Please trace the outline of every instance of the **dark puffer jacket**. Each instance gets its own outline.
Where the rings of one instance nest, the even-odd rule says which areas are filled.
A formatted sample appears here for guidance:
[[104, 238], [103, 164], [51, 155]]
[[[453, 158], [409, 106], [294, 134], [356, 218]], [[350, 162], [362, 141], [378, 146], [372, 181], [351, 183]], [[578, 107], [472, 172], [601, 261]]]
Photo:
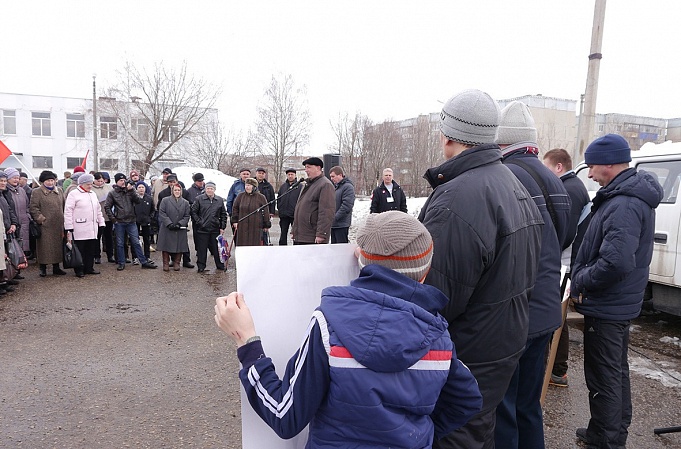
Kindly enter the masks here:
[[[398, 210], [407, 213], [406, 196], [400, 186], [394, 180], [393, 183], [392, 196], [383, 182], [377, 187], [373, 191], [371, 199], [370, 213], [379, 213], [394, 210]], [[394, 200], [391, 202], [387, 201], [390, 197]]]
[[335, 194], [336, 210], [334, 219], [331, 228], [346, 228], [350, 227], [352, 220], [352, 215], [355, 199], [355, 193], [353, 183], [347, 178], [343, 178], [335, 187], [336, 189]]
[[301, 187], [300, 188], [300, 183], [296, 184], [298, 181], [295, 180], [290, 183], [286, 181], [282, 184], [279, 190], [276, 203], [279, 214], [279, 217], [293, 218]]
[[618, 174], [609, 184], [598, 191], [593, 201], [592, 218], [583, 240], [573, 268], [571, 291], [571, 296], [576, 297], [582, 294], [583, 302], [575, 306], [577, 311], [587, 316], [611, 320], [629, 320], [639, 316], [645, 288], [648, 281], [649, 267], [652, 257], [655, 222], [655, 209], [663, 198], [663, 189], [651, 175], [643, 171], [638, 172], [632, 167]]
[[268, 203], [270, 203], [268, 207], [271, 215], [275, 215], [275, 209], [276, 209], [274, 201], [275, 199], [274, 188], [271, 183], [264, 179], [258, 183], [258, 192], [264, 195]]
[[115, 184], [112, 190], [106, 198], [104, 206], [105, 212], [111, 221], [123, 223], [136, 223], [136, 215], [134, 205], [140, 203], [141, 199], [135, 189], [127, 189], [127, 187], [121, 187]]
[[[530, 310], [530, 319], [528, 339], [544, 335], [557, 329], [562, 324], [560, 293], [561, 252], [567, 237], [570, 215], [570, 200], [561, 180], [556, 176], [522, 143], [520, 148], [508, 147], [504, 149], [504, 164], [512, 171], [531, 195], [541, 214], [544, 222], [536, 282], [529, 302]], [[555, 227], [540, 185], [522, 165], [524, 164], [537, 175], [544, 185], [550, 196], [555, 213]]]
[[529, 315], [528, 298], [534, 284], [540, 250], [543, 219], [530, 195], [513, 173], [501, 163], [501, 153], [497, 145], [487, 144], [469, 149], [439, 166], [428, 170], [424, 176], [435, 190], [424, 205], [419, 218], [431, 233], [434, 241], [434, 253], [431, 269], [425, 282], [442, 290], [450, 300], [442, 312], [449, 323], [450, 334], [459, 352], [459, 357], [472, 371], [479, 383], [484, 400], [483, 411], [491, 410], [503, 399], [510, 377], [505, 378], [498, 373], [513, 372], [527, 340]]
[[214, 195], [212, 199], [206, 194], [200, 194], [191, 206], [191, 214], [192, 220], [196, 228], [196, 232], [203, 233], [217, 233], [221, 230], [226, 228], [227, 224], [227, 215], [223, 200], [220, 196]]

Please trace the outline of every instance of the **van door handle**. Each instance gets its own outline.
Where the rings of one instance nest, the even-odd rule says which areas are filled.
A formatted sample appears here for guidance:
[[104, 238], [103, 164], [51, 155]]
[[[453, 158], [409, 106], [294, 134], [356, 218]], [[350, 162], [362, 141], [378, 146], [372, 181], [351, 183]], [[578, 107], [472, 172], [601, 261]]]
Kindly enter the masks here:
[[655, 233], [654, 236], [654, 243], [666, 244], [667, 243], [667, 239], [668, 237], [666, 233]]

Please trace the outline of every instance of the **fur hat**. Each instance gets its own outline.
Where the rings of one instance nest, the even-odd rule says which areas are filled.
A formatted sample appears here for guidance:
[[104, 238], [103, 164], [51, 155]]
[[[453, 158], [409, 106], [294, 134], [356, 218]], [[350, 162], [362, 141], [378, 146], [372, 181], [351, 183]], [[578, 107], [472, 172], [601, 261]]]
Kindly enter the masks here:
[[528, 142], [537, 143], [537, 132], [534, 120], [527, 105], [518, 101], [511, 101], [501, 112], [500, 124], [497, 133], [496, 142], [501, 145], [510, 145], [522, 142]]
[[20, 176], [20, 172], [15, 168], [14, 167], [10, 167], [5, 169], [5, 173], [8, 179], [10, 179], [14, 177], [18, 177]]
[[499, 108], [495, 100], [488, 94], [479, 90], [472, 89], [462, 91], [449, 99], [443, 107], [440, 117], [440, 130], [448, 139], [466, 144], [476, 145], [490, 143], [495, 143], [496, 132], [499, 125], [500, 115]]
[[593, 141], [587, 148], [585, 152], [585, 163], [588, 165], [609, 165], [629, 162], [632, 160], [630, 147], [626, 140], [621, 136], [614, 134], [608, 134]]
[[7, 177], [4, 171], [0, 171], [0, 178], [4, 178], [6, 179]]
[[370, 214], [365, 223], [359, 230], [357, 236], [357, 242], [360, 248], [359, 261], [360, 267], [370, 264], [378, 264], [396, 271], [419, 282], [423, 281], [430, 267], [433, 251], [433, 243], [432, 238], [425, 226], [411, 215], [400, 211], [389, 211], [378, 214]]
[[52, 179], [57, 180], [58, 176], [54, 173], [52, 171], [46, 170], [40, 173], [39, 177], [39, 181], [42, 185], [46, 180]]
[[256, 190], [258, 186], [258, 181], [254, 178], [248, 178], [245, 180], [245, 184], [249, 184], [253, 186]]
[[94, 180], [94, 176], [90, 174], [82, 174], [82, 175], [78, 177], [77, 182], [79, 186], [82, 185], [86, 183], [92, 183]]

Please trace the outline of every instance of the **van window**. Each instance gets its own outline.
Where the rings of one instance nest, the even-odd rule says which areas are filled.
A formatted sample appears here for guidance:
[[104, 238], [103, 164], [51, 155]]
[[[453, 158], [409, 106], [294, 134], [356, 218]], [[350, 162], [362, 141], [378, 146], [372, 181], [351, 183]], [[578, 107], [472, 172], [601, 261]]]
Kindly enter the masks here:
[[664, 192], [662, 203], [676, 203], [677, 198], [681, 181], [681, 161], [667, 161], [663, 162], [641, 163], [637, 165], [637, 169], [646, 171], [656, 177], [658, 181], [663, 188]]

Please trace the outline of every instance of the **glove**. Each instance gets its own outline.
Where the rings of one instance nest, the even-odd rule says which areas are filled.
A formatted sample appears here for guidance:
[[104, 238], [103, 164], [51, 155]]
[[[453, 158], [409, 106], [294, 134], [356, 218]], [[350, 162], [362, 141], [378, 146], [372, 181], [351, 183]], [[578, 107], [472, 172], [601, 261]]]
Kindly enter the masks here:
[[170, 224], [168, 224], [167, 227], [170, 230], [177, 230], [179, 229], [179, 225], [172, 223]]

